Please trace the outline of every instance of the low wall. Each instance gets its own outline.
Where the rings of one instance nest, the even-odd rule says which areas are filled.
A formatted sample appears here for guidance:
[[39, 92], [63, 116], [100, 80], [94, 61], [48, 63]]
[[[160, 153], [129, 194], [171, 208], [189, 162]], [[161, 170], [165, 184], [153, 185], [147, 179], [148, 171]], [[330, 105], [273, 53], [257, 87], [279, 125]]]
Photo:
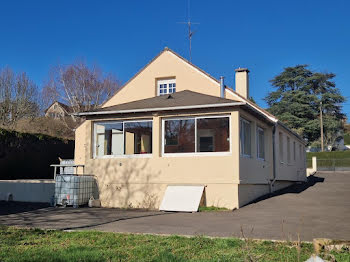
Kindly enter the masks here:
[[[239, 207], [242, 207], [248, 204], [253, 202], [259, 198], [261, 197], [268, 196], [270, 193], [270, 185], [268, 184], [241, 184], [238, 186], [239, 198]], [[276, 180], [272, 188], [273, 192], [283, 189], [290, 186], [294, 184], [296, 182], [290, 181], [282, 181]]]
[[8, 200], [9, 194], [12, 194], [12, 201], [29, 202], [35, 202], [48, 203], [50, 202], [55, 190], [55, 184], [54, 180], [44, 180], [40, 179], [34, 180], [28, 180], [0, 180], [0, 200]]
[[[153, 210], [158, 210], [163, 199], [166, 189], [168, 185], [179, 185], [179, 183], [138, 183], [140, 184], [132, 183], [128, 184], [108, 183], [99, 182], [99, 197], [102, 207], [117, 208], [143, 208]], [[238, 207], [237, 194], [238, 188], [237, 184], [205, 184], [205, 191], [203, 201], [205, 206], [209, 206], [224, 207], [228, 209], [233, 209]], [[192, 185], [188, 183], [180, 185]]]
[[317, 159], [316, 157], [312, 157], [312, 166], [311, 168], [307, 168], [306, 173], [307, 177], [313, 175], [317, 172]]

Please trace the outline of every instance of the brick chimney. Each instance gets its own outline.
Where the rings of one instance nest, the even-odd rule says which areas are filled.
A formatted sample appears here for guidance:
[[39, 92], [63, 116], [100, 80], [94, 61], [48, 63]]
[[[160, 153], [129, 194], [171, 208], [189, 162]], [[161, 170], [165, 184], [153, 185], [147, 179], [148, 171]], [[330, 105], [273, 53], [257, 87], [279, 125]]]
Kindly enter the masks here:
[[245, 98], [249, 99], [249, 75], [248, 77], [249, 70], [246, 68], [237, 68], [239, 69], [235, 69], [235, 88], [236, 92]]

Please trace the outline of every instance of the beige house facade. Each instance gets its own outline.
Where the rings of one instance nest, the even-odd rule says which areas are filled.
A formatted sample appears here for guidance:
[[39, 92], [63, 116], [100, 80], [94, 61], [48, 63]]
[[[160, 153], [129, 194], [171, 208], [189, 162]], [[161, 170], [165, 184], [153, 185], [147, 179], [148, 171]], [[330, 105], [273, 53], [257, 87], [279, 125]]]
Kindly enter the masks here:
[[84, 165], [86, 174], [94, 175], [98, 181], [99, 195], [103, 207], [133, 207], [158, 209], [168, 185], [203, 185], [205, 189], [202, 198], [201, 205], [223, 207], [231, 209], [239, 208], [253, 201], [259, 197], [306, 179], [305, 141], [283, 125], [273, 116], [253, 103], [249, 99], [249, 71], [245, 69], [237, 69], [235, 73], [235, 91], [224, 85], [223, 79], [217, 80], [202, 70], [166, 47], [161, 53], [142, 69], [97, 110], [79, 113], [86, 120], [76, 129], [75, 164]]

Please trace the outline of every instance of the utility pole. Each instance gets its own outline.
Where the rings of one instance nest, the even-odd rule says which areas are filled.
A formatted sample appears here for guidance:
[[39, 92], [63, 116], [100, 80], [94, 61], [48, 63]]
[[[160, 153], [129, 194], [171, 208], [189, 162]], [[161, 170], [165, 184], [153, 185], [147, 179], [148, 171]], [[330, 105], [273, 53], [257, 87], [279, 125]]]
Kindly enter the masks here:
[[320, 101], [320, 129], [321, 133], [320, 131], [321, 135], [321, 152], [325, 151], [324, 150], [324, 140], [323, 135], [324, 137], [323, 130], [323, 118], [322, 105], [322, 101]]

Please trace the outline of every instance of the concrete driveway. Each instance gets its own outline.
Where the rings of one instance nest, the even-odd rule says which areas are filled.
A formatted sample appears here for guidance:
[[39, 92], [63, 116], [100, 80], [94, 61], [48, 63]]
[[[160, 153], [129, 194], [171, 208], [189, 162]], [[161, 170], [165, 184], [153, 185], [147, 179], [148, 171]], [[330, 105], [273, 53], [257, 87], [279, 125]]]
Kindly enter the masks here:
[[53, 208], [40, 205], [33, 205], [13, 203], [0, 203], [0, 224], [67, 230], [95, 230], [115, 232], [144, 233], [188, 235], [204, 235], [222, 237], [241, 237], [243, 233], [246, 237], [264, 239], [289, 240], [295, 240], [299, 233], [301, 240], [310, 241], [314, 238], [320, 237], [350, 240], [350, 172], [319, 172], [306, 183], [294, 186], [267, 199], [263, 199], [233, 212], [170, 213], [158, 212], [150, 212], [139, 210], [130, 211], [117, 209], [98, 208], [81, 208], [77, 209], [69, 208]]

